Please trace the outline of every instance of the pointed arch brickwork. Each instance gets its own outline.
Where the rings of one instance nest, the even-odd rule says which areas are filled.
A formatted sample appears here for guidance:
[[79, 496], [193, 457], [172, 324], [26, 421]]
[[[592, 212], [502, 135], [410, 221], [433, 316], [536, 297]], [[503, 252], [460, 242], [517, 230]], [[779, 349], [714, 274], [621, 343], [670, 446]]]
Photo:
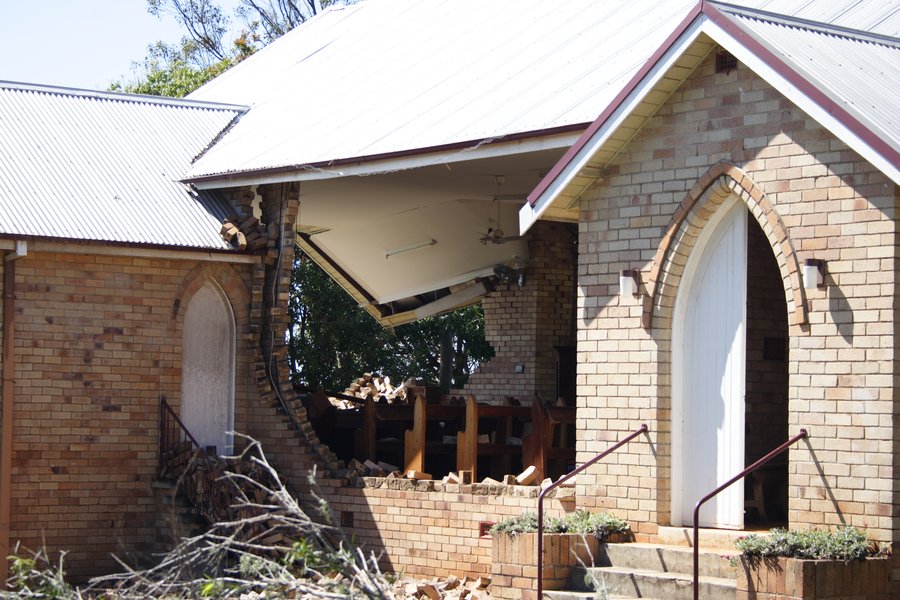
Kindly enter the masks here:
[[737, 195], [745, 204], [764, 232], [775, 255], [784, 283], [786, 299], [794, 325], [808, 324], [807, 307], [799, 262], [786, 227], [767, 196], [748, 174], [732, 163], [720, 162], [713, 165], [694, 185], [682, 201], [670, 220], [654, 258], [643, 303], [642, 324], [647, 329], [652, 329], [654, 313], [670, 314], [674, 304], [675, 289], [683, 271], [687, 256], [701, 229], [718, 206], [730, 195]]

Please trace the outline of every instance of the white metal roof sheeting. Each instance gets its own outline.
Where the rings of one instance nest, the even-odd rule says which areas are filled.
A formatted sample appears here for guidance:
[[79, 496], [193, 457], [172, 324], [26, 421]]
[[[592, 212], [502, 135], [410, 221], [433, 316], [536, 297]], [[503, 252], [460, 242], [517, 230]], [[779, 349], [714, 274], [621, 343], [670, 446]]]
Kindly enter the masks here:
[[750, 13], [736, 13], [732, 16], [758, 40], [798, 72], [814, 86], [844, 108], [879, 137], [896, 147], [900, 147], [900, 52], [900, 39], [882, 39], [824, 27], [820, 28], [786, 20], [781, 21], [755, 17]]
[[216, 194], [194, 194], [179, 180], [190, 164], [239, 113], [240, 107], [228, 107], [185, 101], [0, 82], [0, 234], [212, 249], [228, 248], [218, 233], [223, 218], [230, 212], [226, 203]]
[[[187, 178], [306, 165], [394, 154], [589, 123], [601, 112], [688, 13], [696, 0], [567, 0], [561, 3], [538, 0], [372, 0], [324, 12], [194, 93], [191, 97], [252, 106], [237, 125], [189, 171]], [[893, 35], [900, 27], [896, 0], [740, 0], [740, 5]]]
[[193, 166], [188, 177], [369, 157], [589, 123], [659, 45], [694, 4], [694, 0], [634, 0], [549, 2], [536, 0], [371, 0], [348, 7], [326, 11], [192, 94], [193, 98], [251, 105], [251, 109], [217, 145]]
[[760, 10], [789, 15], [794, 17], [887, 36], [896, 37], [900, 36], [900, 0], [786, 0], [745, 0], [730, 3]]

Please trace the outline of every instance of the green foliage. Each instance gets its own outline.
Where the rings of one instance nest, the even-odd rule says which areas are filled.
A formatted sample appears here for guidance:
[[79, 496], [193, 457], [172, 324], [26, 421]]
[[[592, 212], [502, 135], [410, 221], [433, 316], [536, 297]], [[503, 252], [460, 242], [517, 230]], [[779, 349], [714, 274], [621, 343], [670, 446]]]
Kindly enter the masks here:
[[825, 559], [850, 561], [877, 555], [881, 552], [877, 544], [868, 540], [864, 531], [845, 525], [833, 531], [819, 530], [790, 531], [782, 529], [774, 529], [768, 534], [752, 534], [738, 539], [735, 543], [736, 548], [747, 558], [789, 557], [803, 559]]
[[468, 307], [449, 314], [426, 319], [389, 330], [382, 327], [307, 256], [298, 250], [293, 267], [289, 310], [292, 326], [288, 334], [288, 345], [293, 381], [313, 389], [340, 390], [365, 372], [378, 372], [392, 377], [396, 383], [412, 377], [434, 384], [439, 381], [441, 340], [446, 332], [450, 332], [454, 353], [453, 386], [462, 386], [478, 363], [488, 359], [493, 352], [483, 336], [483, 313], [480, 306]]
[[144, 65], [144, 73], [143, 77], [131, 83], [115, 82], [110, 87], [110, 91], [120, 91], [130, 93], [172, 97], [184, 97], [207, 82], [224, 72], [234, 63], [234, 59], [225, 59], [207, 67], [198, 68], [190, 66], [183, 58], [176, 58], [165, 64], [156, 59], [148, 59]]
[[538, 521], [536, 513], [528, 511], [519, 516], [510, 517], [493, 525], [490, 530], [491, 535], [498, 535], [502, 534], [513, 535], [536, 532], [538, 528]]
[[[569, 533], [595, 536], [602, 540], [608, 539], [611, 534], [630, 532], [630, 527], [627, 522], [609, 513], [594, 513], [578, 510], [563, 517], [545, 520], [544, 529], [545, 533]], [[522, 533], [536, 532], [538, 528], [538, 522], [537, 515], [532, 512], [526, 512], [522, 515], [508, 518], [494, 525], [490, 531], [493, 535], [503, 534], [514, 535]]]
[[607, 539], [612, 533], [625, 533], [630, 531], [630, 527], [627, 522], [609, 513], [593, 513], [582, 510], [577, 510], [561, 518], [551, 519], [548, 524], [548, 530], [559, 533], [591, 534], [601, 539]]
[[8, 557], [9, 565], [9, 576], [7, 580], [7, 591], [17, 598], [66, 599], [76, 597], [77, 593], [65, 580], [65, 573], [63, 567], [64, 552], [60, 553], [59, 561], [55, 565], [50, 561], [45, 550], [34, 552], [28, 557], [21, 554], [23, 550], [17, 543], [13, 555]]

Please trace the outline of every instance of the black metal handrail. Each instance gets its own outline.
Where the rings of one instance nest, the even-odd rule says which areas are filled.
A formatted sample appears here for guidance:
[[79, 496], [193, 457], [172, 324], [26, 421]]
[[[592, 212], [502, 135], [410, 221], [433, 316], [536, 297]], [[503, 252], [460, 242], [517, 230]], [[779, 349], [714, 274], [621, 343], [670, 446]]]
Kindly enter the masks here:
[[602, 459], [635, 438], [650, 430], [645, 423], [639, 428], [605, 451], [562, 477], [541, 491], [538, 497], [538, 516], [537, 561], [537, 599], [542, 600], [543, 596], [543, 502], [546, 494], [571, 478]]
[[195, 452], [202, 449], [200, 445], [167, 402], [164, 396], [160, 396], [158, 427], [159, 432], [158, 449], [158, 475], [165, 473], [171, 474], [181, 467], [185, 466]]
[[801, 439], [808, 437], [808, 430], [802, 427], [799, 433], [773, 450], [703, 497], [696, 503], [693, 514], [693, 600], [699, 600], [699, 526], [698, 522], [700, 509], [703, 504], [736, 482], [770, 461]]

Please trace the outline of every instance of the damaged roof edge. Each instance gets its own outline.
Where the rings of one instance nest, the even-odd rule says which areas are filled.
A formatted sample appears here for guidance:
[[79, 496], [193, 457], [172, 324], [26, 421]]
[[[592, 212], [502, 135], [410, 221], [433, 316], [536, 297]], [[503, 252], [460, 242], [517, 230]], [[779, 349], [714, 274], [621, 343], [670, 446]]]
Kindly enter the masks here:
[[[252, 170], [184, 177], [181, 181], [201, 189], [247, 185], [265, 180], [265, 184], [301, 180], [303, 174], [319, 173], [326, 177], [337, 177], [358, 174], [331, 170], [336, 167], [347, 166], [370, 165], [383, 161], [420, 157], [424, 155], [437, 156], [449, 152], [459, 152], [458, 160], [467, 160], [483, 157], [466, 154], [485, 148], [490, 148], [500, 154], [510, 154], [541, 150], [553, 147], [571, 147], [571, 142], [566, 137], [555, 143], [547, 143], [540, 140], [579, 133], [588, 127], [589, 123], [579, 123], [557, 127], [505, 135], [501, 137], [465, 141], [433, 147], [402, 150], [388, 153], [345, 158], [298, 165], [289, 165]], [[499, 148], [504, 144], [515, 142], [533, 142], [534, 148], [517, 148], [515, 152], [500, 152]], [[407, 168], [430, 165], [439, 162], [457, 162], [444, 156], [439, 160], [433, 160], [405, 167]], [[369, 169], [359, 174], [369, 174], [402, 168], [391, 164], [380, 169]]]

